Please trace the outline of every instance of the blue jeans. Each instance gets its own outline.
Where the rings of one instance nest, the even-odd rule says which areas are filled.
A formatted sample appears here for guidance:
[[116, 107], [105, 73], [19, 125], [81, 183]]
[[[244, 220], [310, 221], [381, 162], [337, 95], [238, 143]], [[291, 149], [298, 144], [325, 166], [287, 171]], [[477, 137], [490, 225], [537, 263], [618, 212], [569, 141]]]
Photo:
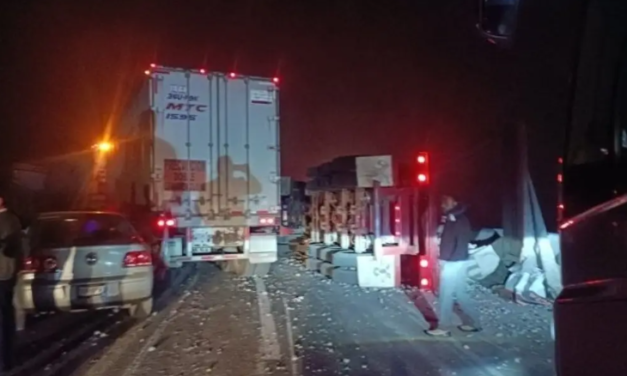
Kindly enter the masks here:
[[472, 321], [469, 323], [464, 322], [464, 324], [480, 327], [479, 313], [475, 306], [474, 302], [467, 291], [468, 279], [467, 272], [469, 265], [469, 261], [447, 261], [439, 260], [440, 270], [439, 302], [438, 327], [449, 327], [453, 325], [453, 309], [455, 301], [464, 313]]

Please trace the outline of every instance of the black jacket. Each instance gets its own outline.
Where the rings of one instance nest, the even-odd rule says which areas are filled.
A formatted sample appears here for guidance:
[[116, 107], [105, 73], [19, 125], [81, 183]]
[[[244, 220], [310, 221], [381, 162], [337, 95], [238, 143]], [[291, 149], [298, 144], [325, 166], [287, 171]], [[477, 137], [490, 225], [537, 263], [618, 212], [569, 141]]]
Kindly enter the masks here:
[[22, 246], [21, 227], [18, 217], [9, 211], [0, 212], [0, 280], [8, 280], [14, 277], [17, 270], [17, 264], [19, 258], [20, 260]]
[[455, 219], [454, 221], [447, 218], [444, 227], [441, 238], [440, 247], [440, 254], [439, 259], [445, 261], [463, 261], [469, 258], [468, 246], [472, 238], [472, 232], [469, 220], [465, 214], [466, 207], [459, 205], [444, 214], [446, 215], [454, 215]]

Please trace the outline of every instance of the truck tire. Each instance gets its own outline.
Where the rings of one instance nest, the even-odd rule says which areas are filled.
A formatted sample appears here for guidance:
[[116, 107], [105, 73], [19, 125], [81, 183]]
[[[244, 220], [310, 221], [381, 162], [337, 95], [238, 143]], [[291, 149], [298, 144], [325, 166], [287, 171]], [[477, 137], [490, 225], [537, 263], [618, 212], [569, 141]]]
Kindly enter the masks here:
[[152, 314], [153, 308], [153, 297], [150, 298], [133, 305], [128, 308], [128, 315], [134, 319], [143, 320], [147, 318]]
[[224, 262], [221, 266], [222, 269], [227, 272], [232, 273], [240, 277], [264, 276], [268, 274], [270, 270], [271, 263], [261, 263], [253, 264], [248, 260], [231, 260], [233, 261]]

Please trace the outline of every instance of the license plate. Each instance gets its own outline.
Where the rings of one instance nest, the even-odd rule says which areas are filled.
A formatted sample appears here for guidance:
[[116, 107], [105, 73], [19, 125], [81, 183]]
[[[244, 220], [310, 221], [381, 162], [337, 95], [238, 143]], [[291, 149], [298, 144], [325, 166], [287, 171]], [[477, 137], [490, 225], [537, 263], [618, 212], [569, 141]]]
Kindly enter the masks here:
[[78, 292], [79, 296], [84, 297], [98, 296], [103, 294], [105, 290], [105, 286], [80, 286], [78, 290]]
[[192, 253], [197, 254], [206, 253], [210, 253], [214, 250], [213, 249], [212, 247], [205, 244], [193, 244], [192, 247]]

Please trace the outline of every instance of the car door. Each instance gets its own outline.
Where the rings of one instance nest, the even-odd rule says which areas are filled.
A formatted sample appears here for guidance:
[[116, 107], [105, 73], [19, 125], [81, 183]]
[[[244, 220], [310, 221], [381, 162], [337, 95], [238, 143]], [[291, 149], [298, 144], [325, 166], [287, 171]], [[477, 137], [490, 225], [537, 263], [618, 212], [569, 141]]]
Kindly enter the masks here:
[[627, 374], [627, 357], [624, 352], [627, 341], [627, 326], [625, 322], [627, 315], [627, 195], [624, 195], [565, 223], [561, 235], [564, 288], [555, 303], [556, 354], [559, 376], [591, 375], [618, 376]]

